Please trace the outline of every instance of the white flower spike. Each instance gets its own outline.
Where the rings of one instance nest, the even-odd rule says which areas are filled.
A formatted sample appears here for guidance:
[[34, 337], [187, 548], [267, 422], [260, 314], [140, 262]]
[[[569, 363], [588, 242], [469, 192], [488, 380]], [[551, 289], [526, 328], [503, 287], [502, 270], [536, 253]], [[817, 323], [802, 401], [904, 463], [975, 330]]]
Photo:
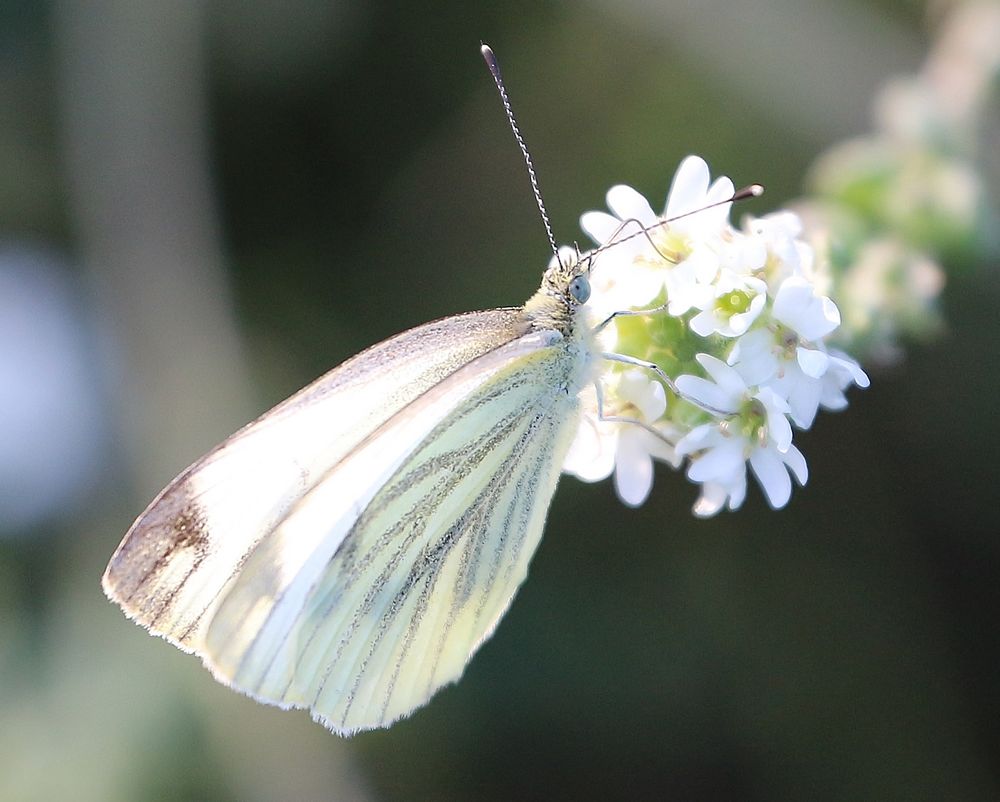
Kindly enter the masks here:
[[868, 378], [852, 358], [826, 345], [841, 323], [840, 310], [827, 293], [832, 280], [816, 263], [812, 248], [802, 240], [802, 222], [790, 211], [750, 219], [741, 231], [728, 223], [734, 184], [726, 177], [711, 181], [707, 163], [693, 155], [682, 161], [673, 180], [662, 217], [635, 189], [618, 184], [607, 194], [609, 212], [587, 212], [580, 224], [601, 248], [591, 277], [593, 314], [598, 321], [612, 319], [600, 332], [601, 345], [635, 366], [608, 361], [600, 378], [606, 419], [599, 419], [595, 394], [584, 401], [589, 408], [563, 469], [589, 482], [613, 475], [617, 494], [627, 505], [641, 505], [651, 490], [654, 459], [676, 466], [688, 458], [687, 477], [702, 487], [693, 510], [700, 518], [739, 508], [745, 499], [748, 465], [772, 508], [782, 508], [790, 499], [793, 477], [801, 485], [809, 478], [804, 457], [792, 443], [792, 425], [809, 428], [819, 408], [843, 409], [848, 386], [868, 387]]

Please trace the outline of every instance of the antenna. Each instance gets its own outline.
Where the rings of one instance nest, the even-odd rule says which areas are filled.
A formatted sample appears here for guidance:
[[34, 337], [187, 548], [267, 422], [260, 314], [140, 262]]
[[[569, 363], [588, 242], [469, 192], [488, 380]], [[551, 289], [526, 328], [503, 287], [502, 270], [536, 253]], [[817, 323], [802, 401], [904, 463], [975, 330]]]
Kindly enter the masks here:
[[736, 191], [728, 198], [697, 208], [670, 218], [658, 221], [647, 227], [637, 219], [623, 220], [619, 232], [628, 222], [635, 222], [640, 226], [640, 230], [632, 233], [620, 239], [613, 239], [590, 252], [589, 256], [593, 257], [610, 248], [640, 236], [646, 236], [653, 248], [658, 250], [649, 235], [652, 230], [666, 225], [677, 220], [687, 217], [718, 206], [754, 197], [760, 197], [764, 192], [764, 187], [760, 184], [751, 184]]
[[532, 161], [514, 116], [507, 92], [502, 79], [498, 62], [491, 48], [486, 44], [481, 42], [481, 53], [495, 81], [508, 121], [525, 162], [531, 186], [547, 235], [551, 249], [558, 260], [558, 250], [551, 227], [550, 221], [543, 202]]

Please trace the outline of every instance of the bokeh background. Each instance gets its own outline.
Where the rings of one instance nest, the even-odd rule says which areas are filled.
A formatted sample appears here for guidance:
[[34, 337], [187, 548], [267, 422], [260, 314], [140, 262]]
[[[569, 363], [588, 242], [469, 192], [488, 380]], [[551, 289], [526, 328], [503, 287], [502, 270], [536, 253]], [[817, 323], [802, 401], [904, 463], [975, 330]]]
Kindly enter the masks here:
[[887, 77], [919, 67], [947, 3], [830, 0], [509, 2], [114, 1], [9, 2], [0, 5], [0, 798], [13, 800], [538, 799], [798, 800], [999, 798], [1000, 510], [996, 500], [999, 276], [990, 258], [952, 265], [943, 300], [946, 329], [852, 395], [848, 411], [824, 415], [798, 441], [812, 468], [809, 483], [783, 512], [771, 512], [755, 489], [741, 511], [700, 522], [689, 513], [697, 489], [665, 468], [642, 509], [623, 508], [609, 485], [562, 481], [529, 579], [502, 625], [457, 684], [393, 729], [342, 741], [298, 713], [265, 708], [216, 684], [196, 660], [141, 632], [102, 596], [99, 576], [125, 528], [177, 471], [240, 425], [360, 348], [414, 324], [460, 311], [521, 303], [533, 292], [549, 252], [523, 170], [477, 45], [482, 38], [496, 49], [561, 242], [582, 239], [576, 219], [622, 181], [661, 203], [676, 164], [689, 152], [705, 156], [715, 173], [769, 188], [744, 210], [762, 215], [800, 194], [810, 164], [827, 146], [870, 129], [871, 98]]

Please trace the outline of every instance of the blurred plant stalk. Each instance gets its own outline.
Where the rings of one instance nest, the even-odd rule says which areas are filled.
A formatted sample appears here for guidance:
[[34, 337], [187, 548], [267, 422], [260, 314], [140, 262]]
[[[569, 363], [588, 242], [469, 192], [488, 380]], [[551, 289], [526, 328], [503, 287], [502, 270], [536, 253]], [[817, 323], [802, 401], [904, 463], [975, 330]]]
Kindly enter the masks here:
[[794, 206], [805, 222], [805, 235], [832, 278], [831, 296], [836, 297], [845, 317], [837, 342], [870, 366], [890, 364], [902, 357], [901, 341], [930, 339], [943, 329], [937, 302], [948, 272], [998, 252], [997, 213], [986, 176], [995, 168], [995, 133], [987, 123], [1000, 59], [1000, 4], [979, 1], [954, 4], [943, 19], [928, 57], [918, 74], [893, 79], [882, 88], [874, 103], [875, 132], [832, 147], [816, 161], [808, 182], [810, 194]]
[[[252, 416], [256, 408], [226, 272], [209, 161], [204, 6], [190, 1], [164, 3], [142, 0], [82, 4], [68, 0], [56, 4], [54, 13], [65, 154], [71, 185], [69, 201], [79, 250], [97, 289], [99, 306], [123, 353], [121, 406], [112, 412], [125, 447], [132, 489], [146, 500], [177, 470]], [[235, 795], [247, 799], [327, 797], [362, 800], [369, 796], [348, 752], [289, 737], [265, 739], [270, 751], [248, 771], [229, 772]], [[221, 759], [241, 763], [238, 756], [260, 748], [260, 737], [252, 728], [238, 727], [206, 697], [203, 716]], [[157, 707], [153, 702], [131, 712], [131, 723], [122, 722], [117, 736], [128, 741], [128, 733], [158, 728]], [[131, 767], [143, 765], [141, 748], [131, 743], [115, 751], [136, 750]], [[128, 788], [130, 763], [125, 761], [115, 782]]]
[[144, 0], [135, 3], [103, 2], [93, 6], [71, 2], [57, 3], [55, 15], [65, 154], [70, 182], [70, 207], [79, 251], [96, 286], [101, 312], [124, 353], [123, 402], [112, 414], [119, 423], [135, 491], [144, 498], [155, 491], [169, 475], [252, 415], [252, 393], [224, 265], [216, 204], [209, 171], [203, 8], [194, 2], [160, 4]]

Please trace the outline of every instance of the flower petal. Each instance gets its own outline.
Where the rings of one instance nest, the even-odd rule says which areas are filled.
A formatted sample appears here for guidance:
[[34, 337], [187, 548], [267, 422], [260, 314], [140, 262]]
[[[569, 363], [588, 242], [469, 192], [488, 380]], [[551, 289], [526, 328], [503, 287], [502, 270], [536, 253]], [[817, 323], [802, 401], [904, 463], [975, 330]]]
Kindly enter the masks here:
[[779, 362], [774, 350], [775, 346], [774, 334], [768, 329], [764, 328], [748, 332], [736, 341], [729, 355], [728, 362], [737, 371], [748, 386], [761, 385], [777, 373]]
[[664, 387], [660, 382], [650, 378], [647, 371], [637, 369], [624, 372], [619, 378], [615, 391], [618, 397], [637, 408], [642, 419], [648, 423], [653, 423], [663, 415], [667, 405]]
[[785, 414], [788, 410], [788, 404], [768, 388], [762, 388], [756, 397], [764, 403], [767, 417], [768, 436], [775, 445], [778, 451], [783, 453], [790, 447], [792, 440], [792, 433], [791, 426]]
[[614, 485], [618, 496], [628, 506], [636, 507], [641, 505], [649, 495], [653, 480], [653, 463], [648, 451], [645, 447], [641, 436], [645, 431], [634, 426], [629, 430], [622, 431], [615, 463]]
[[713, 516], [719, 512], [725, 504], [729, 496], [727, 489], [721, 483], [707, 482], [702, 485], [701, 493], [694, 505], [692, 510], [694, 515], [701, 518], [705, 518]]
[[706, 423], [695, 427], [678, 441], [675, 447], [676, 454], [682, 457], [707, 447], [718, 431], [717, 425], [713, 423]]
[[650, 226], [657, 222], [658, 218], [649, 203], [641, 194], [631, 187], [626, 185], [616, 185], [607, 194], [606, 199], [609, 209], [621, 220], [637, 219], [646, 227]]
[[706, 310], [699, 313], [692, 318], [689, 323], [690, 328], [698, 335], [704, 337], [708, 337], [716, 331], [719, 323], [717, 316], [713, 310]]
[[[736, 370], [721, 360], [708, 354], [700, 353], [696, 355], [696, 359], [722, 390], [734, 397], [734, 403], [738, 405], [740, 399], [747, 391], [747, 387], [742, 378]], [[732, 409], [735, 411], [736, 405]]]
[[576, 476], [583, 481], [594, 482], [603, 480], [611, 474], [615, 466], [615, 454], [618, 437], [618, 425], [599, 422], [595, 415], [584, 415], [563, 463], [562, 471]]
[[856, 385], [862, 388], [866, 388], [870, 386], [870, 379], [858, 363], [842, 352], [832, 350], [829, 357], [836, 367], [847, 373]]
[[799, 365], [805, 375], [814, 378], [819, 378], [824, 375], [828, 368], [830, 359], [826, 353], [817, 349], [807, 348], [799, 345], [796, 350], [796, 357]]
[[774, 509], [780, 509], [786, 505], [791, 495], [791, 481], [787, 470], [776, 450], [769, 448], [757, 448], [750, 457], [750, 466], [765, 494], [768, 502]]
[[728, 510], [737, 510], [743, 503], [745, 499], [747, 487], [745, 465], [739, 473], [738, 480], [727, 483], [727, 487], [729, 494]]
[[799, 373], [798, 380], [789, 386], [788, 401], [792, 418], [796, 425], [803, 429], [809, 429], [813, 423], [820, 403], [823, 380], [816, 380]]
[[580, 226], [598, 245], [608, 243], [621, 227], [622, 223], [618, 218], [601, 211], [592, 211], [582, 214], [580, 220]]
[[791, 446], [782, 458], [787, 467], [791, 470], [797, 481], [800, 486], [804, 486], [808, 479], [808, 468], [804, 456], [795, 446]]
[[687, 474], [689, 479], [699, 482], [715, 480], [733, 475], [740, 467], [744, 463], [742, 443], [740, 439], [734, 438], [725, 444], [708, 450], [701, 456], [691, 461]]
[[672, 180], [667, 199], [664, 216], [668, 218], [672, 218], [695, 209], [702, 205], [709, 186], [710, 175], [708, 165], [701, 157], [690, 155], [682, 160]]
[[702, 378], [685, 374], [674, 380], [678, 391], [684, 398], [710, 410], [722, 413], [734, 413], [739, 406], [733, 402], [732, 395], [726, 392], [716, 384]]

